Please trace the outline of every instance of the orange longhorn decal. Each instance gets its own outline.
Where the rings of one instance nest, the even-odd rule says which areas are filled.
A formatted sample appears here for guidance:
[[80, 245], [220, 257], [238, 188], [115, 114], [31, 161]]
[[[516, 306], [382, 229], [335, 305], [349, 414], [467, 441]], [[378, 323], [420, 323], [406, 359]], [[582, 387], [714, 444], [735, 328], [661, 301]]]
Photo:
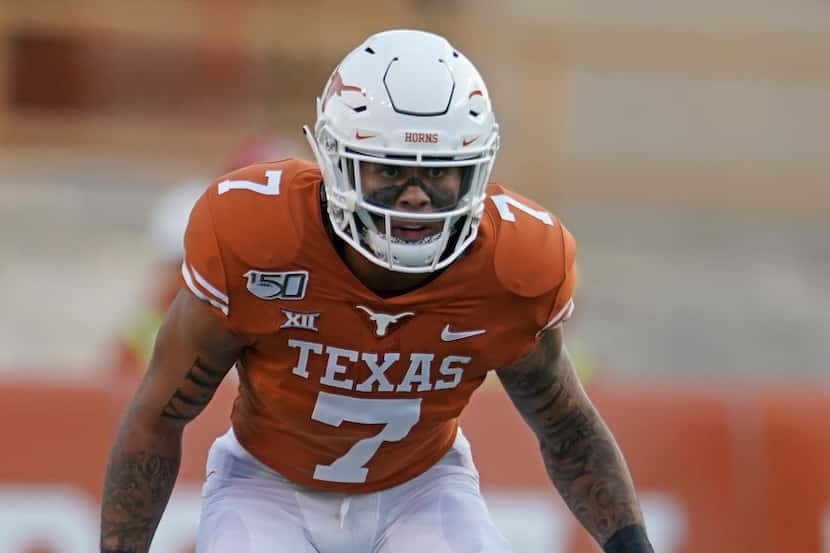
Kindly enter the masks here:
[[322, 104], [322, 109], [325, 110], [327, 103], [335, 94], [340, 95], [345, 91], [349, 91], [358, 92], [366, 96], [366, 93], [364, 89], [358, 86], [344, 84], [338, 68], [334, 72], [331, 77], [329, 85], [326, 89]]

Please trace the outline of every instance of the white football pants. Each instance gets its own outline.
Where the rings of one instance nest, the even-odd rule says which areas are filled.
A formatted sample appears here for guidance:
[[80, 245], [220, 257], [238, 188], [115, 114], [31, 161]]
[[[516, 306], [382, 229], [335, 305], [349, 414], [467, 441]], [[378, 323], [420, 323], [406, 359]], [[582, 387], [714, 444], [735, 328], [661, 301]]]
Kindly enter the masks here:
[[511, 553], [512, 549], [494, 525], [480, 493], [478, 473], [472, 461], [469, 443], [460, 431], [453, 446], [438, 463], [416, 478], [390, 489], [364, 494], [348, 494], [320, 491], [298, 486], [256, 460], [239, 444], [231, 430], [214, 442], [209, 454], [196, 553]]

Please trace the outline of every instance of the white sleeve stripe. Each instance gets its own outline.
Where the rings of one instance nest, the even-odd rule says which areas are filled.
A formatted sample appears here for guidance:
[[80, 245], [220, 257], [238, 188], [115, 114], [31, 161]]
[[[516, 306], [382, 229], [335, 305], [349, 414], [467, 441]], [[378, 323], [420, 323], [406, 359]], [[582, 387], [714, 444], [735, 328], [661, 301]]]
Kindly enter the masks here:
[[185, 283], [194, 295], [198, 298], [209, 303], [223, 312], [226, 317], [229, 313], [229, 308], [226, 304], [209, 297], [197, 288], [190, 273], [190, 269], [183, 261], [182, 268], [182, 273]]
[[568, 319], [572, 316], [575, 306], [573, 301], [571, 298], [565, 305], [537, 334], [537, 336], [547, 329], [552, 327]]
[[206, 280], [194, 267], [190, 266], [190, 270], [192, 271], [197, 283], [199, 283], [202, 287], [213, 295], [217, 299], [225, 304], [229, 304], [229, 300], [228, 296], [220, 291]]

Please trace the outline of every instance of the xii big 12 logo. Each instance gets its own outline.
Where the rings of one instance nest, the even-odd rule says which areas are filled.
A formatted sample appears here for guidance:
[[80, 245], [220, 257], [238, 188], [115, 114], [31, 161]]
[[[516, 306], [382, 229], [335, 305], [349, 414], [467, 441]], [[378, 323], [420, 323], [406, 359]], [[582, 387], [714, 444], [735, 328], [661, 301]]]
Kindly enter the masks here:
[[247, 278], [247, 289], [258, 298], [265, 300], [274, 300], [278, 299], [289, 300], [299, 300], [305, 297], [309, 276], [308, 271], [269, 272], [250, 270], [243, 275]]

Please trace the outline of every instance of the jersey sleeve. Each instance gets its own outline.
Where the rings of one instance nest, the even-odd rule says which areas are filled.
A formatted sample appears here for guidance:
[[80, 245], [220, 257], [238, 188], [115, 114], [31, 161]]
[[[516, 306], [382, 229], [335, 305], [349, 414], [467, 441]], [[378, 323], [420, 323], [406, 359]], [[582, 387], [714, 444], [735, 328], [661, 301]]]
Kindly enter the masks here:
[[230, 301], [228, 292], [226, 275], [210, 208], [210, 188], [196, 203], [191, 213], [184, 238], [184, 248], [185, 252], [181, 270], [182, 278], [186, 286], [196, 297], [212, 306], [217, 314], [227, 321], [230, 314]]
[[525, 312], [530, 316], [522, 318], [525, 332], [529, 335], [538, 337], [541, 332], [566, 320], [572, 315], [574, 307], [573, 299], [576, 283], [576, 270], [575, 265], [576, 247], [574, 238], [557, 217], [535, 202], [494, 183], [488, 190], [491, 200], [488, 206], [489, 213], [497, 228], [497, 235], [494, 255], [495, 271], [501, 285], [514, 295], [522, 298], [523, 305], [531, 307]]
[[312, 171], [313, 165], [295, 159], [253, 165], [222, 176], [209, 186], [192, 210], [184, 238], [185, 255], [181, 271], [183, 282], [191, 293], [211, 306], [226, 328], [243, 339], [250, 340], [255, 335], [270, 331], [274, 325], [274, 311], [279, 305], [262, 296], [260, 283], [253, 280], [259, 275], [265, 275], [264, 283], [274, 286], [272, 281], [285, 271], [298, 270], [294, 262], [302, 245], [302, 231], [308, 210], [319, 205], [319, 198], [312, 193], [319, 174]]
[[560, 283], [552, 292], [552, 305], [548, 310], [547, 321], [540, 330], [540, 332], [553, 327], [571, 318], [574, 310], [573, 296], [575, 292], [577, 276], [576, 269], [576, 244], [572, 235], [560, 222], [559, 227], [562, 245], [561, 250], [563, 274]]

